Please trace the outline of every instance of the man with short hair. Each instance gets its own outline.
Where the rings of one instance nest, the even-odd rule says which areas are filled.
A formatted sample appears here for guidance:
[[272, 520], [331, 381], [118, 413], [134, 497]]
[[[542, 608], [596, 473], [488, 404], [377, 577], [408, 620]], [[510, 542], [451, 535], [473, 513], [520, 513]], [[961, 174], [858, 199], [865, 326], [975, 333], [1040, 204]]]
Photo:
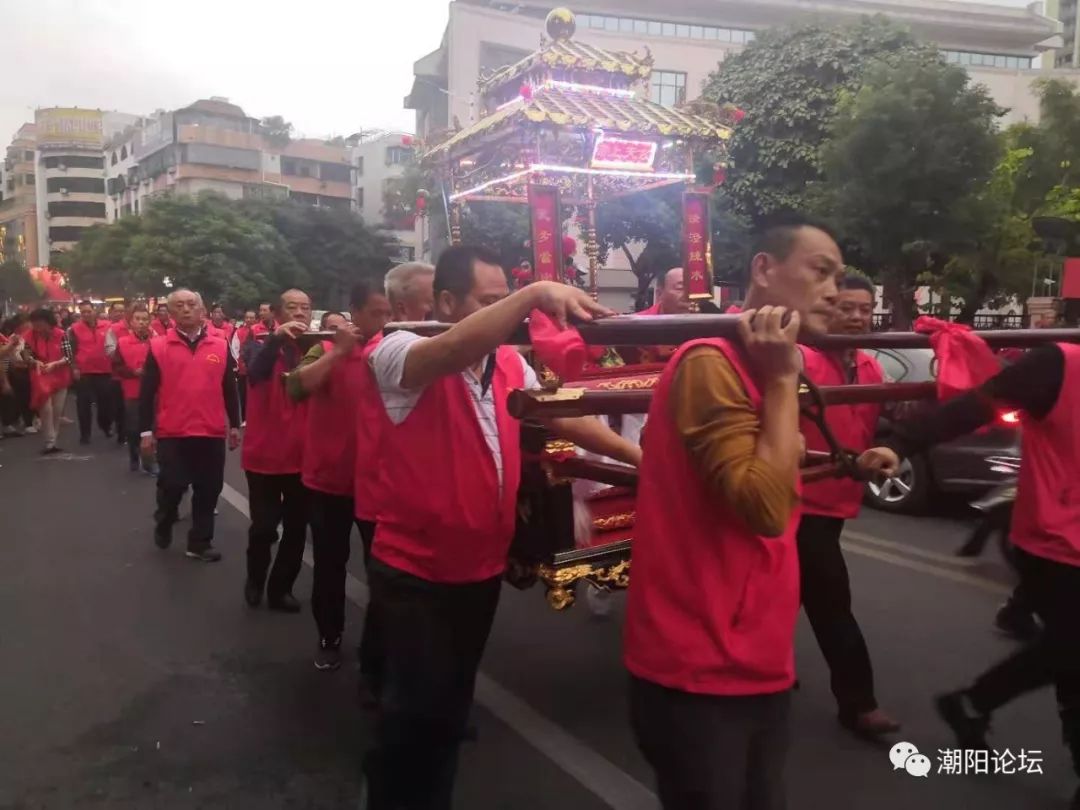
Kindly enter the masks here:
[[[369, 280], [355, 284], [350, 294], [351, 324], [340, 318], [335, 339], [314, 345], [287, 379], [286, 387], [293, 401], [308, 401], [306, 432], [303, 445], [302, 480], [307, 490], [314, 562], [311, 604], [319, 634], [314, 667], [324, 671], [337, 669], [341, 664], [340, 644], [344, 629], [346, 565], [350, 555], [350, 534], [355, 521], [354, 476], [357, 461], [355, 434], [360, 397], [367, 378], [365, 348], [390, 319], [390, 306], [381, 285]], [[365, 563], [369, 558], [371, 537], [363, 538]]]
[[211, 309], [210, 314], [210, 322], [213, 327], [219, 331], [231, 348], [232, 341], [236, 328], [226, 317], [224, 309], [221, 304], [214, 304]]
[[244, 314], [243, 324], [235, 330], [231, 343], [232, 352], [237, 361], [237, 374], [242, 420], [246, 419], [247, 405], [247, 373], [244, 347], [251, 338], [253, 328], [257, 322], [257, 316], [255, 310], [247, 310]]
[[158, 336], [164, 336], [173, 325], [172, 319], [170, 315], [169, 307], [167, 303], [158, 303], [156, 310], [156, 317], [151, 324], [151, 328], [154, 334]]
[[[611, 313], [579, 289], [553, 282], [538, 282], [511, 294], [498, 255], [477, 246], [453, 246], [441, 255], [434, 276], [435, 312], [454, 327], [432, 339], [402, 330], [385, 336], [370, 357], [387, 419], [379, 454], [380, 499], [368, 581], [379, 615], [385, 655], [377, 745], [365, 764], [371, 809], [450, 807], [458, 750], [473, 698], [475, 678], [495, 614], [515, 520], [521, 462], [518, 424], [505, 409], [510, 390], [537, 386], [535, 374], [515, 348], [502, 344], [533, 309], [540, 308], [564, 324], [569, 316], [586, 320]], [[554, 431], [594, 452], [636, 464], [641, 452], [593, 418], [549, 421]]]
[[663, 276], [657, 279], [654, 288], [654, 304], [637, 314], [644, 315], [666, 315], [685, 314], [690, 311], [690, 304], [684, 293], [684, 270], [680, 267], [670, 268]]
[[433, 265], [421, 262], [410, 262], [395, 266], [387, 274], [384, 282], [386, 293], [391, 307], [392, 321], [414, 321], [425, 320], [430, 317], [434, 304], [434, 298], [432, 285], [435, 269]]
[[[864, 636], [852, 612], [850, 580], [839, 540], [846, 520], [858, 516], [865, 484], [848, 478], [824, 480], [804, 485], [802, 496], [802, 515], [797, 534], [802, 603], [831, 674], [831, 687], [838, 706], [838, 720], [844, 727], [862, 736], [875, 737], [900, 730], [899, 724], [879, 708], [875, 695], [872, 665]], [[876, 359], [862, 350], [828, 352], [802, 347], [805, 377], [819, 386], [880, 384], [885, 375]], [[860, 335], [871, 331], [875, 301], [875, 287], [866, 277], [851, 274], [840, 277], [830, 333]], [[872, 446], [883, 407], [879, 402], [831, 406], [825, 409], [826, 425], [844, 448], [861, 453]], [[799, 425], [809, 451], [831, 451], [820, 429], [805, 416]]]
[[[247, 573], [244, 590], [245, 599], [252, 608], [259, 605], [265, 592], [269, 609], [296, 614], [301, 608], [291, 591], [301, 568], [307, 528], [307, 497], [301, 478], [307, 402], [294, 403], [286, 394], [284, 377], [297, 366], [302, 355], [294, 339], [310, 328], [311, 299], [300, 289], [289, 289], [281, 295], [276, 312], [271, 316], [280, 325], [261, 343], [249, 342], [246, 360], [248, 375], [248, 409], [241, 464], [247, 475], [251, 520], [248, 536]], [[275, 558], [272, 548], [278, 542]]]
[[[110, 324], [105, 340], [105, 352], [112, 364], [118, 343], [121, 338], [130, 334], [130, 324], [131, 306], [122, 301], [115, 301], [110, 304], [108, 317]], [[117, 436], [117, 443], [123, 445], [127, 439], [125, 399], [120, 377], [118, 377], [114, 368], [110, 387], [112, 396], [110, 407], [114, 418]], [[129, 430], [134, 430], [136, 426], [131, 426]]]
[[[845, 267], [837, 243], [826, 227], [794, 217], [771, 225], [759, 238], [750, 269], [750, 289], [739, 327], [740, 340], [710, 339], [691, 341], [680, 347], [661, 375], [650, 408], [638, 488], [634, 543], [634, 575], [627, 599], [623, 659], [631, 675], [630, 714], [636, 741], [655, 772], [663, 810], [739, 808], [777, 810], [785, 806], [784, 770], [788, 743], [789, 692], [794, 682], [794, 634], [799, 602], [799, 570], [795, 537], [799, 514], [801, 441], [799, 434], [798, 376], [802, 365], [796, 339], [799, 333], [825, 334], [836, 295], [836, 278]], [[896, 456], [883, 451], [862, 461], [883, 469], [895, 467]]]
[[80, 320], [74, 323], [68, 332], [75, 358], [75, 370], [78, 420], [80, 435], [80, 444], [90, 444], [91, 433], [92, 405], [96, 407], [98, 427], [107, 438], [112, 436], [113, 412], [113, 399], [111, 387], [111, 363], [105, 351], [105, 339], [111, 325], [109, 321], [100, 319], [92, 302], [86, 299], [79, 303]]
[[215, 508], [224, 482], [226, 435], [230, 451], [239, 445], [239, 413], [235, 379], [235, 365], [224, 339], [208, 334], [202, 319], [203, 307], [201, 296], [187, 289], [177, 289], [168, 296], [168, 307], [175, 325], [166, 335], [153, 337], [145, 362], [139, 394], [139, 422], [142, 453], [149, 458], [156, 449], [159, 470], [154, 536], [155, 544], [162, 549], [169, 548], [180, 502], [189, 485], [192, 489], [191, 526], [188, 535], [186, 557], [205, 562], [218, 562], [222, 555], [213, 546]]
[[135, 304], [130, 314], [130, 331], [119, 338], [112, 355], [113, 372], [121, 387], [125, 412], [123, 423], [129, 434], [126, 438], [129, 455], [129, 470], [136, 473], [141, 468], [148, 473], [156, 472], [154, 466], [149, 459], [140, 460], [139, 402], [140, 386], [150, 349], [150, 341], [153, 335], [150, 325], [151, 319], [149, 311], [145, 304]]

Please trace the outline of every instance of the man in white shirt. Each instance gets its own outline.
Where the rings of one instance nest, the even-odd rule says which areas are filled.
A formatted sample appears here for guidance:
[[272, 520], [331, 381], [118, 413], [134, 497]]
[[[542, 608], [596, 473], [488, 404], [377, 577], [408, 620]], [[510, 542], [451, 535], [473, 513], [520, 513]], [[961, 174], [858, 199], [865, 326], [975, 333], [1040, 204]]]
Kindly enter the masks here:
[[[379, 504], [369, 581], [385, 641], [385, 671], [381, 692], [378, 743], [365, 764], [370, 810], [450, 808], [458, 748], [471, 707], [475, 678], [494, 617], [515, 520], [521, 459], [518, 424], [505, 410], [509, 390], [537, 386], [536, 376], [520, 354], [503, 344], [531, 310], [540, 308], [564, 324], [569, 316], [584, 320], [611, 314], [579, 289], [552, 282], [537, 283], [511, 294], [498, 256], [482, 247], [454, 246], [439, 258], [434, 283], [436, 317], [456, 326], [435, 338], [400, 332], [385, 337], [370, 358], [389, 421], [379, 458], [383, 502]], [[594, 418], [550, 420], [551, 429], [591, 451], [636, 465], [641, 451]]]

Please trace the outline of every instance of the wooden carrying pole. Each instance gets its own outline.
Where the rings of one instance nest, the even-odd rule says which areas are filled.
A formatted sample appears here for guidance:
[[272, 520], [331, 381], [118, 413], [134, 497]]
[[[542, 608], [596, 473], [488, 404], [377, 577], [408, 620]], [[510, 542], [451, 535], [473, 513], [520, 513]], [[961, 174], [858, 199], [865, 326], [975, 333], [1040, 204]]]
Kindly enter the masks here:
[[[604, 391], [564, 388], [553, 392], [517, 390], [510, 393], [507, 406], [511, 415], [520, 419], [574, 417], [590, 415], [619, 415], [647, 413], [652, 401], [652, 390]], [[932, 382], [921, 383], [890, 383], [863, 385], [827, 386], [818, 388], [826, 405], [912, 401], [935, 399], [937, 386]], [[813, 406], [815, 402], [808, 393], [800, 393], [800, 405]]]
[[[634, 346], [679, 345], [690, 340], [705, 338], [737, 339], [739, 315], [695, 315], [618, 316], [576, 325], [585, 343], [591, 345]], [[807, 336], [799, 343], [827, 350], [841, 350], [854, 348], [891, 349], [930, 348], [929, 335], [910, 332], [881, 332], [861, 335], [843, 335]], [[1035, 330], [995, 330], [974, 332], [993, 348], [1027, 348], [1051, 342], [1080, 342], [1080, 329], [1039, 329]], [[407, 330], [430, 337], [450, 329], [452, 325], [433, 321], [389, 324], [386, 331]], [[525, 345], [531, 343], [524, 324], [506, 339], [508, 344]]]

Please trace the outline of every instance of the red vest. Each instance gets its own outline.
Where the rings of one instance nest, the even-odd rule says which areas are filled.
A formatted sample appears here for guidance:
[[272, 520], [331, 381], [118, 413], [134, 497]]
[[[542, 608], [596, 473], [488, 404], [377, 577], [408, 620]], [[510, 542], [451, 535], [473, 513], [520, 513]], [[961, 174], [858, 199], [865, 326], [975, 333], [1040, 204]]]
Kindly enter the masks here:
[[110, 321], [109, 326], [118, 342], [123, 337], [131, 334], [131, 330], [129, 324], [123, 320], [115, 322]]
[[[117, 351], [125, 365], [133, 371], [139, 371], [144, 367], [150, 348], [150, 338], [140, 339], [132, 332], [119, 339], [117, 346]], [[141, 378], [119, 377], [125, 400], [138, 400], [141, 384]]]
[[633, 545], [634, 578], [629, 590], [624, 631], [624, 662], [633, 675], [673, 689], [702, 694], [743, 695], [774, 693], [791, 688], [794, 681], [794, 635], [799, 604], [799, 568], [795, 538], [800, 515], [795, 514], [781, 537], [767, 538], [753, 534], [715, 493], [707, 490], [670, 415], [670, 393], [678, 364], [689, 349], [707, 344], [720, 350], [739, 374], [753, 404], [760, 414], [762, 398], [738, 350], [724, 339], [709, 339], [684, 343], [663, 372], [654, 393], [644, 437]]
[[1022, 428], [1021, 464], [1010, 538], [1015, 545], [1034, 555], [1073, 566], [1080, 566], [1080, 424], [1076, 421], [1080, 408], [1080, 345], [1061, 344], [1065, 359], [1064, 375], [1057, 403], [1043, 420], [1025, 419]]
[[207, 335], [200, 340], [193, 351], [173, 328], [164, 336], [156, 336], [150, 340], [150, 349], [161, 372], [161, 380], [157, 401], [155, 434], [159, 438], [203, 437], [222, 438], [226, 435], [227, 419], [223, 390], [223, 381], [227, 360], [227, 347], [222, 339]]
[[98, 320], [93, 330], [80, 319], [71, 327], [77, 343], [76, 350], [76, 366], [81, 374], [111, 374], [111, 362], [105, 351], [105, 337], [112, 324], [107, 321]]
[[377, 507], [382, 502], [380, 474], [381, 445], [386, 432], [393, 427], [382, 401], [375, 376], [370, 364], [370, 357], [384, 336], [380, 332], [364, 346], [364, 363], [360, 371], [363, 381], [356, 413], [355, 438], [354, 509], [356, 518], [364, 521], [375, 522], [377, 517]]
[[[305, 486], [319, 492], [352, 498], [356, 448], [355, 442], [356, 420], [362, 388], [364, 386], [366, 361], [363, 346], [357, 346], [349, 358], [337, 361], [326, 384], [308, 398], [306, 432], [303, 448], [302, 479]], [[324, 349], [328, 352], [334, 348], [331, 342], [324, 342]]]
[[[825, 480], [805, 485], [802, 496], [802, 513], [847, 519], [856, 517], [859, 512], [865, 484], [846, 478]], [[872, 445], [882, 408], [882, 404], [866, 403], [853, 405], [831, 405], [825, 409], [826, 423], [843, 448], [858, 452], [864, 451]], [[801, 347], [804, 359], [804, 374], [818, 386], [838, 386], [848, 384], [843, 367], [835, 356], [806, 347]], [[867, 353], [858, 350], [855, 357], [855, 384], [877, 384], [883, 382], [884, 374], [878, 362]], [[820, 431], [810, 420], [803, 418], [800, 422], [800, 430], [805, 438], [807, 450], [830, 451], [829, 447]]]
[[248, 382], [246, 421], [242, 452], [242, 466], [245, 471], [271, 475], [300, 473], [302, 468], [304, 438], [307, 426], [307, 401], [296, 403], [286, 394], [284, 378], [288, 370], [280, 353], [270, 379], [259, 383]]
[[377, 525], [373, 552], [382, 562], [430, 582], [465, 583], [482, 581], [499, 575], [505, 570], [508, 549], [514, 532], [521, 461], [519, 422], [510, 416], [505, 405], [509, 391], [524, 386], [523, 360], [511, 346], [499, 347], [492, 385], [503, 467], [503, 479], [501, 489], [492, 455], [481, 429], [472, 397], [460, 373], [450, 374], [430, 384], [422, 393], [413, 411], [399, 424], [386, 429], [379, 460], [383, 498], [378, 506]]
[[151, 328], [155, 335], [163, 336], [167, 333], [168, 329], [173, 328], [175, 325], [171, 318], [167, 325], [162, 323], [158, 318], [154, 318], [151, 323]]
[[[36, 331], [32, 331], [24, 336], [27, 345], [35, 358], [43, 363], [48, 363], [64, 359], [63, 346], [64, 331], [58, 327], [52, 329], [47, 337], [40, 336]], [[72, 370], [70, 364], [65, 364], [48, 373], [50, 391], [57, 391], [70, 386], [72, 382]], [[33, 374], [39, 374], [35, 367]], [[7, 342], [4, 338], [0, 344]]]

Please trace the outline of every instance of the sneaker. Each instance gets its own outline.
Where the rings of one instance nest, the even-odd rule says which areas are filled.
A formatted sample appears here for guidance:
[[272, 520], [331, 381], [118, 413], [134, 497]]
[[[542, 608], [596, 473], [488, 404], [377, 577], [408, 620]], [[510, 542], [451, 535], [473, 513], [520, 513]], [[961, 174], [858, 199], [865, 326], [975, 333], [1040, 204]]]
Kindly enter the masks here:
[[34, 435], [39, 433], [39, 429], [37, 425], [32, 425], [25, 428], [22, 434], [15, 434], [18, 435]]
[[204, 562], [216, 562], [222, 560], [222, 554], [211, 545], [207, 544], [206, 546], [194, 547], [189, 546], [185, 553], [186, 557]]
[[142, 467], [142, 472], [147, 475], [154, 477], [158, 477], [159, 473], [158, 465], [154, 464], [150, 465], [145, 465], [145, 463]]
[[899, 732], [902, 726], [879, 708], [867, 712], [857, 713], [841, 712], [838, 716], [838, 721], [842, 726], [858, 736], [869, 739], [875, 739], [887, 734]]
[[985, 737], [990, 728], [990, 716], [978, 714], [964, 691], [958, 691], [938, 696], [935, 700], [935, 706], [940, 717], [952, 730], [960, 748], [976, 750], [990, 750]]
[[341, 665], [342, 661], [342, 657], [340, 648], [341, 640], [340, 636], [333, 639], [321, 639], [314, 660], [314, 665], [317, 670], [324, 671], [330, 671], [338, 669]]
[[75, 420], [69, 417], [61, 416], [60, 421], [61, 424], [74, 424]]
[[48, 456], [58, 454], [64, 452], [62, 449], [54, 445], [50, 446], [46, 446], [42, 451], [42, 456]]
[[6, 437], [18, 437], [24, 435], [24, 431], [19, 429], [12, 425], [10, 425], [3, 428], [3, 435]]

